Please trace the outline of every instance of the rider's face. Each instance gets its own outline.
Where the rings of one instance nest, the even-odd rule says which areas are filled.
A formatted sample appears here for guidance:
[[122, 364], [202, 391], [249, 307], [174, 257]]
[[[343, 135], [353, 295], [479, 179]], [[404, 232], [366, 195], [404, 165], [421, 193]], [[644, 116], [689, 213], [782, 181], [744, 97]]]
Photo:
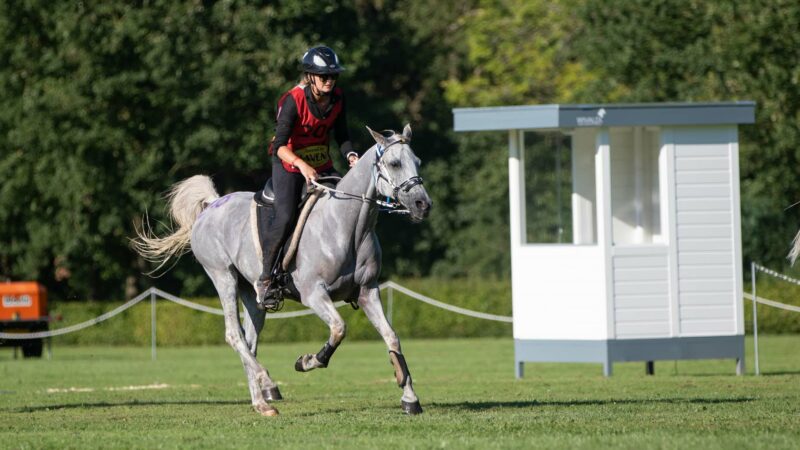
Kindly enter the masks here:
[[316, 88], [323, 93], [330, 93], [335, 85], [338, 74], [313, 74], [312, 78]]

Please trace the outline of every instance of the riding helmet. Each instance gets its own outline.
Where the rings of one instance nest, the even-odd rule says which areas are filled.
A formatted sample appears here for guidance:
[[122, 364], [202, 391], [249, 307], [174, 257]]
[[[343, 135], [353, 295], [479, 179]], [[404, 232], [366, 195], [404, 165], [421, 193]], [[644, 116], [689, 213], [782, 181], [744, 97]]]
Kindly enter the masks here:
[[302, 67], [304, 72], [315, 74], [337, 74], [345, 70], [339, 63], [339, 59], [335, 52], [330, 48], [325, 46], [317, 46], [309, 49], [302, 57]]

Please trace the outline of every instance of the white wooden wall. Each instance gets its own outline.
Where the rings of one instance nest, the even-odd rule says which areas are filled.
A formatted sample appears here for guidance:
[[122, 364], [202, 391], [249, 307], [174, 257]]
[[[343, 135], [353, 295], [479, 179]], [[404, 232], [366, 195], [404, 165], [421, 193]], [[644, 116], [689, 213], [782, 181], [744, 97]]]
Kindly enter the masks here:
[[676, 237], [679, 334], [683, 336], [723, 335], [743, 333], [742, 303], [741, 243], [739, 209], [738, 151], [736, 127], [677, 127], [665, 130], [663, 137], [665, 145], [671, 146], [674, 153], [675, 201], [675, 217], [674, 232]]

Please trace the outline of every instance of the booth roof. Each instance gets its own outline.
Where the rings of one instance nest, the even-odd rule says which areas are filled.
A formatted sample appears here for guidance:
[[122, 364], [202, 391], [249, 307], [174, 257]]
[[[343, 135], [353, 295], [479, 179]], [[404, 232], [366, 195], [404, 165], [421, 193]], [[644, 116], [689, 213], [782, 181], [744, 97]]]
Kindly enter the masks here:
[[755, 122], [755, 101], [735, 101], [729, 102], [694, 103], [654, 103], [620, 104], [534, 105], [469, 108], [454, 108], [454, 131], [522, 130], [529, 129], [565, 129], [589, 127], [631, 126], [751, 124]]

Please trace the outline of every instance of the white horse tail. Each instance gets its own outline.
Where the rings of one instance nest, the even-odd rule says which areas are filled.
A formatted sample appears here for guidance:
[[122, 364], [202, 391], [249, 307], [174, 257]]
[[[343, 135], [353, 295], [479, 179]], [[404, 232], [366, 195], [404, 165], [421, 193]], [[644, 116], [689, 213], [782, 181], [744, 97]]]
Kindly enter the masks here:
[[788, 256], [789, 260], [790, 259], [792, 266], [800, 255], [800, 232], [799, 230], [793, 241], [793, 247]]
[[158, 271], [171, 258], [175, 256], [179, 257], [189, 251], [192, 228], [198, 216], [209, 204], [219, 198], [218, 194], [210, 177], [203, 175], [196, 175], [173, 185], [165, 197], [168, 203], [170, 215], [173, 223], [177, 224], [177, 228], [169, 234], [163, 237], [159, 237], [153, 232], [146, 214], [143, 220], [142, 227], [136, 229], [137, 238], [132, 240], [132, 245], [136, 252], [148, 260], [160, 264], [151, 273]]

